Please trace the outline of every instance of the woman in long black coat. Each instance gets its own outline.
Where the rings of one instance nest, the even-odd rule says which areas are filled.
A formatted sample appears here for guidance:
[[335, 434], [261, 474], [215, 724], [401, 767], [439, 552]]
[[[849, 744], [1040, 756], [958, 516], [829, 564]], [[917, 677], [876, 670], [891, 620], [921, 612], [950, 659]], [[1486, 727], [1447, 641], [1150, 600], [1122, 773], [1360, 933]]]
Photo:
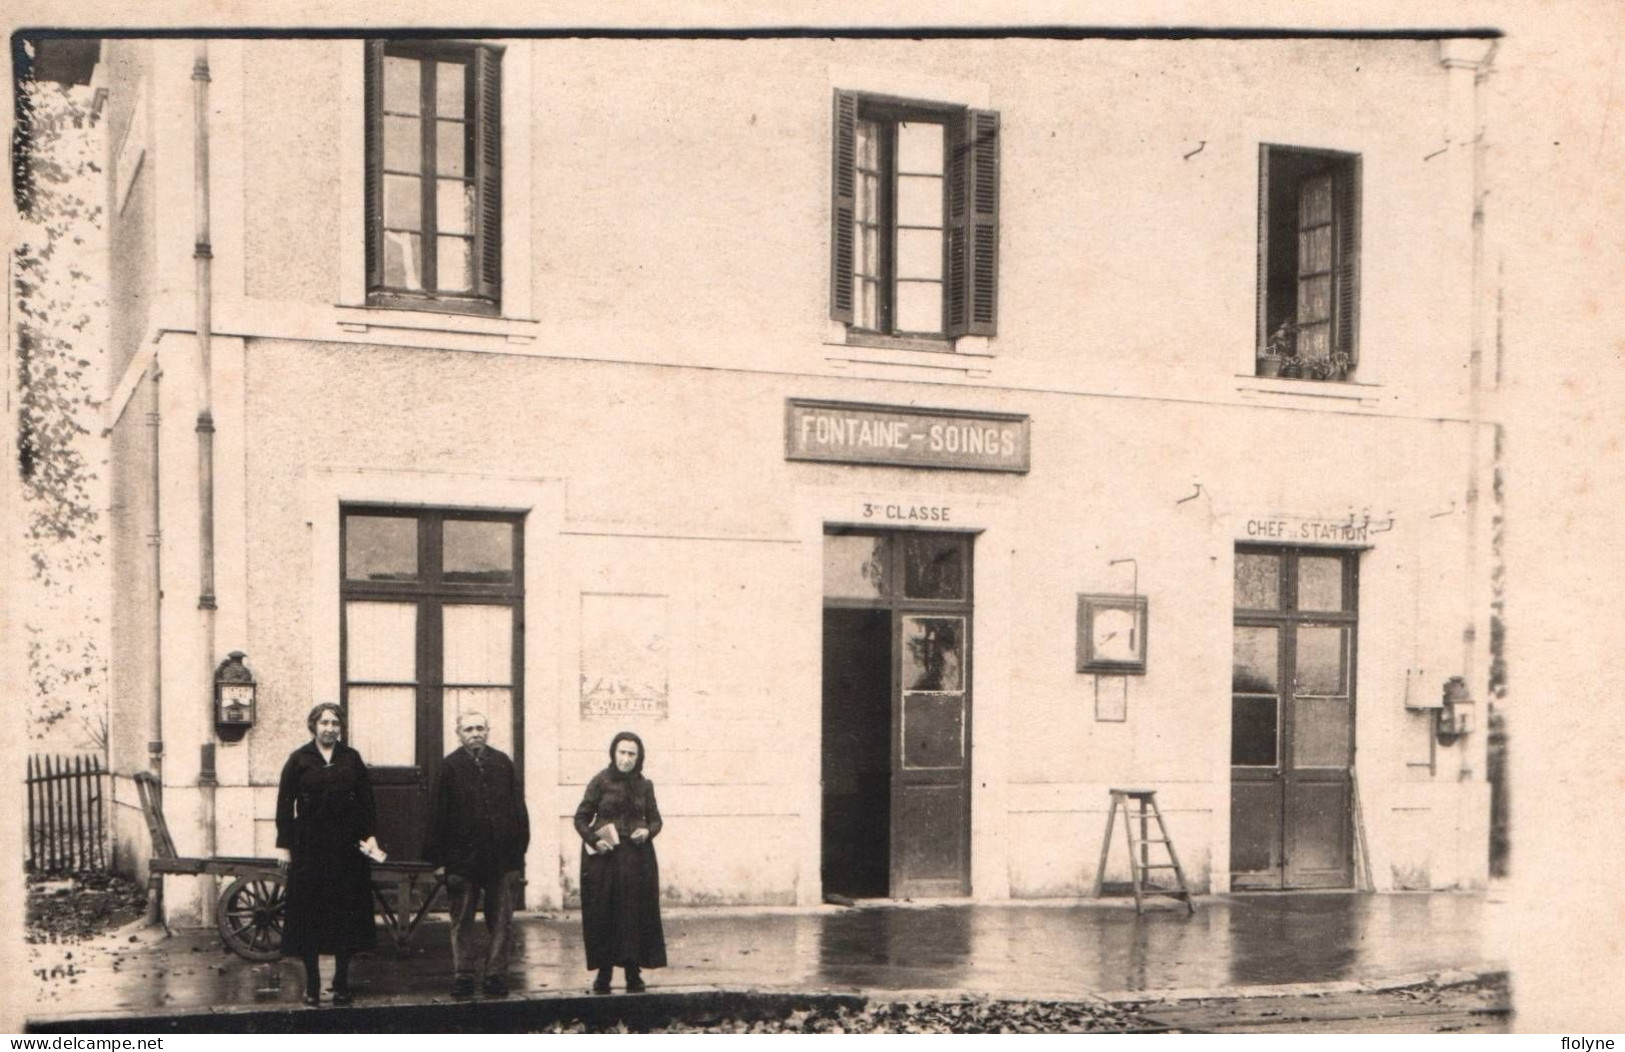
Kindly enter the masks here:
[[644, 747], [639, 736], [621, 731], [610, 744], [611, 764], [590, 780], [573, 822], [583, 842], [580, 876], [583, 932], [588, 968], [598, 970], [593, 991], [607, 994], [615, 966], [624, 968], [628, 992], [645, 990], [640, 969], [665, 967], [667, 961], [659, 905], [659, 874], [653, 840], [663, 829], [652, 782], [643, 777]]
[[340, 1006], [351, 1002], [347, 973], [352, 952], [376, 947], [370, 863], [360, 844], [374, 848], [375, 805], [366, 766], [358, 752], [339, 741], [344, 722], [339, 706], [331, 702], [315, 705], [306, 720], [313, 740], [290, 754], [281, 774], [276, 813], [278, 854], [287, 871], [287, 904], [281, 955], [302, 960], [306, 972], [305, 1004], [320, 1004], [319, 954], [334, 955], [333, 1003]]

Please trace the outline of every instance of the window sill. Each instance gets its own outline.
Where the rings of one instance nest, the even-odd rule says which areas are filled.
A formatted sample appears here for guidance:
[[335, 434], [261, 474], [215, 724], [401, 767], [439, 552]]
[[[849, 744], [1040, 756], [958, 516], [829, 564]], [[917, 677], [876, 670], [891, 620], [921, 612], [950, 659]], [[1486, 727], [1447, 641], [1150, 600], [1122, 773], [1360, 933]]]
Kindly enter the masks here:
[[509, 342], [529, 344], [535, 341], [539, 320], [469, 313], [418, 306], [414, 307], [340, 303], [335, 305], [337, 326], [343, 331], [361, 333], [373, 330], [408, 330], [506, 337]]
[[1251, 398], [1260, 395], [1276, 397], [1321, 399], [1372, 406], [1379, 404], [1384, 389], [1381, 384], [1351, 380], [1323, 380], [1285, 377], [1266, 377], [1253, 374], [1236, 374], [1237, 389], [1244, 397]]
[[958, 341], [889, 337], [866, 333], [827, 337], [823, 345], [831, 351], [825, 355], [825, 362], [833, 369], [875, 369], [900, 374], [921, 370], [958, 373], [969, 379], [986, 379], [991, 377], [994, 356], [987, 346], [985, 337], [962, 337]]

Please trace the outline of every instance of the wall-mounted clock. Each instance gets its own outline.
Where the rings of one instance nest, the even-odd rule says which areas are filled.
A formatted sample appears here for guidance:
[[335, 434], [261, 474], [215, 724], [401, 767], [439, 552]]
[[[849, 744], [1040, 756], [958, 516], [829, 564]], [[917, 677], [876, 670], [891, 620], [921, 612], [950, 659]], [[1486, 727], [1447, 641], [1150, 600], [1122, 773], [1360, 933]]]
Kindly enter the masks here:
[[1146, 669], [1148, 606], [1146, 596], [1080, 594], [1078, 598], [1077, 671], [1113, 674], [1144, 674]]

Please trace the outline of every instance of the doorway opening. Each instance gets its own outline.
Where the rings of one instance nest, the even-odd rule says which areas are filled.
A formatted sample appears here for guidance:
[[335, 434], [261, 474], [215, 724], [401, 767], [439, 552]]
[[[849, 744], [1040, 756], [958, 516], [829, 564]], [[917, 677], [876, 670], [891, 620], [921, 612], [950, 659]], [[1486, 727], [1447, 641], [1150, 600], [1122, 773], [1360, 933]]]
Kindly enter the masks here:
[[889, 894], [891, 804], [891, 628], [889, 612], [880, 610], [825, 609], [824, 613], [823, 726], [822, 774], [823, 794], [823, 847], [821, 873], [824, 890], [852, 898], [883, 897]]
[[972, 536], [953, 532], [831, 530], [825, 537], [823, 639], [821, 880], [825, 892], [856, 898], [969, 895], [971, 575]]

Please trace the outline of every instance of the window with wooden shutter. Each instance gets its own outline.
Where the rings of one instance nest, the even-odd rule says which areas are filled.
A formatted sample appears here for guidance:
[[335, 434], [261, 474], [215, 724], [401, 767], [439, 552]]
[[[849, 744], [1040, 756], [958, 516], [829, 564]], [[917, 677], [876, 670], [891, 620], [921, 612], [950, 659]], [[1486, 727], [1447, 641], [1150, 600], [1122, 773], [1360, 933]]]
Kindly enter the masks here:
[[1359, 162], [1357, 155], [1265, 145], [1260, 154], [1257, 359], [1260, 374], [1306, 379], [1341, 380], [1350, 378], [1358, 363]]
[[830, 315], [863, 337], [939, 340], [969, 334], [992, 335], [996, 328], [998, 169], [998, 114], [838, 91], [834, 97]]
[[366, 53], [366, 180], [368, 300], [375, 305], [489, 314], [499, 311], [501, 288], [501, 51], [493, 46], [433, 41], [369, 41]]

